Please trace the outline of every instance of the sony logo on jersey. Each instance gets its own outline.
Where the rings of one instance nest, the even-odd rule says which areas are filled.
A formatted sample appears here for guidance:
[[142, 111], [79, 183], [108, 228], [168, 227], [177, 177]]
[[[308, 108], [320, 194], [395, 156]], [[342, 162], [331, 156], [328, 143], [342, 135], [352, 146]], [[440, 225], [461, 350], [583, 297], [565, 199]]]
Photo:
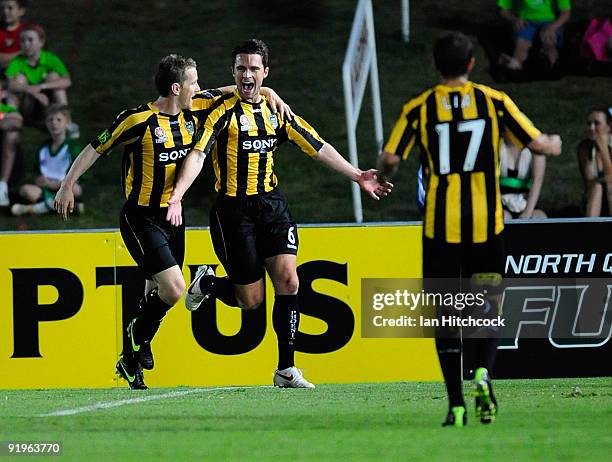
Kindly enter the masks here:
[[255, 152], [253, 151], [261, 152], [265, 152], [274, 148], [275, 144], [277, 140], [276, 138], [267, 138], [269, 139], [264, 139], [244, 140], [242, 143], [242, 149], [246, 151]]
[[189, 151], [188, 149], [178, 149], [180, 150], [175, 150], [168, 152], [163, 152], [159, 154], [159, 161], [162, 162], [175, 161], [182, 158], [186, 156]]

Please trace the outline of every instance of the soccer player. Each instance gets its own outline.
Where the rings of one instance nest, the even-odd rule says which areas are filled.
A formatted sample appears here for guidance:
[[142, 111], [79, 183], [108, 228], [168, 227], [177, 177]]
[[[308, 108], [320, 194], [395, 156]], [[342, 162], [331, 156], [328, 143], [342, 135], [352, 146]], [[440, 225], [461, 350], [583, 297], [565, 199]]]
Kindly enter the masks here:
[[213, 148], [212, 160], [216, 178], [216, 189], [219, 194], [210, 213], [211, 236], [216, 254], [229, 277], [215, 277], [211, 267], [204, 265], [199, 268], [185, 296], [186, 307], [196, 310], [204, 300], [213, 297], [231, 306], [249, 310], [258, 308], [264, 300], [264, 275], [266, 269], [271, 278], [275, 293], [273, 323], [278, 339], [279, 358], [273, 381], [276, 386], [294, 388], [315, 388], [294, 364], [295, 340], [299, 322], [299, 311], [297, 298], [298, 286], [296, 259], [299, 244], [297, 226], [290, 213], [286, 200], [277, 187], [278, 181], [273, 169], [274, 153], [281, 143], [289, 141], [298, 146], [303, 152], [359, 184], [362, 189], [375, 199], [386, 195], [392, 185], [378, 183], [375, 170], [361, 171], [350, 164], [307, 123], [297, 115], [290, 121], [273, 113], [266, 98], [260, 94], [260, 88], [269, 71], [269, 57], [267, 45], [259, 40], [251, 39], [236, 47], [232, 53], [233, 75], [238, 90], [217, 100], [205, 122], [203, 135], [185, 160], [169, 203], [168, 218], [174, 225], [181, 225], [181, 199], [201, 170], [207, 153]]
[[[120, 215], [120, 231], [128, 250], [146, 277], [145, 294], [140, 303], [140, 313], [128, 325], [128, 341], [116, 366], [118, 374], [127, 380], [131, 389], [146, 389], [142, 369], [152, 369], [154, 365], [150, 344], [168, 310], [179, 301], [185, 288], [185, 283], [181, 269], [184, 257], [184, 226], [171, 226], [165, 219], [168, 200], [173, 189], [176, 172], [194, 143], [196, 133], [206, 113], [206, 107], [214, 102], [214, 97], [234, 90], [233, 86], [199, 93], [196, 61], [172, 53], [161, 60], [155, 78], [156, 86], [160, 96], [154, 101], [120, 113], [112, 125], [98, 136], [80, 153], [62, 182], [55, 199], [54, 207], [65, 220], [74, 209], [73, 189], [76, 182], [101, 156], [106, 156], [115, 146], [124, 145], [123, 172], [123, 183], [126, 200]], [[190, 111], [194, 95], [198, 111]]]
[[[442, 76], [442, 83], [426, 90], [406, 103], [379, 158], [379, 167], [382, 179], [390, 177], [396, 170], [401, 159], [406, 159], [415, 143], [419, 145], [427, 165], [427, 175], [423, 237], [423, 277], [427, 285], [427, 278], [468, 278], [476, 286], [481, 285], [488, 289], [487, 304], [498, 310], [496, 289], [504, 269], [503, 214], [498, 180], [500, 175], [499, 158], [500, 139], [504, 133], [518, 146], [528, 146], [534, 153], [559, 156], [561, 149], [560, 136], [541, 134], [505, 93], [470, 81], [468, 76], [475, 63], [472, 43], [464, 34], [453, 32], [440, 37], [434, 44], [434, 64]], [[436, 346], [449, 397], [449, 412], [443, 425], [462, 427], [467, 418], [462, 390], [462, 330], [438, 329], [436, 333]], [[490, 379], [498, 342], [495, 331], [471, 340], [474, 352], [476, 409], [482, 423], [490, 423], [498, 411]], [[463, 339], [463, 346], [467, 346], [468, 339]]]

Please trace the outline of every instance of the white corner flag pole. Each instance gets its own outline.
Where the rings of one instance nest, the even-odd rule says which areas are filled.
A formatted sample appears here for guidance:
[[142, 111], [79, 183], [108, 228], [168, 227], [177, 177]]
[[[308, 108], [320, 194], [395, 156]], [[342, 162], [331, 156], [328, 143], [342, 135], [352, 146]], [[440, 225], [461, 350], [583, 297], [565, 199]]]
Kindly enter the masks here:
[[408, 43], [410, 39], [410, 11], [409, 0], [402, 0], [402, 36], [404, 43]]
[[[343, 64], [343, 81], [347, 127], [348, 144], [350, 160], [354, 166], [358, 167], [358, 155], [356, 135], [358, 121], [368, 75], [369, 73], [372, 93], [372, 106], [374, 117], [376, 142], [378, 150], [382, 149], [383, 135], [381, 107], [376, 53], [375, 36], [372, 5], [371, 0], [359, 0], [356, 10], [348, 45]], [[356, 183], [352, 183], [352, 192], [355, 221], [359, 223], [363, 222], [363, 215], [360, 189]]]

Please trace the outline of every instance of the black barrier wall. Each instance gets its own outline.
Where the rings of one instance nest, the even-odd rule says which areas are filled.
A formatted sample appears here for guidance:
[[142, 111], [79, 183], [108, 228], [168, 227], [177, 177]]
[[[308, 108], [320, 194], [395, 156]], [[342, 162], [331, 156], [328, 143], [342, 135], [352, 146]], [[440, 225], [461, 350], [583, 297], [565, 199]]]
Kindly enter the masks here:
[[[604, 278], [612, 283], [612, 221], [595, 222], [590, 221], [555, 222], [511, 223], [506, 227], [506, 267], [505, 276], [509, 278], [544, 278], [568, 280], [570, 285], [573, 278], [577, 285], [581, 285], [583, 279]], [[540, 303], [534, 302], [533, 309], [542, 308], [541, 312], [523, 313], [524, 319], [518, 339], [507, 339], [499, 349], [495, 372], [496, 378], [530, 378], [612, 376], [612, 340], [609, 333], [602, 332], [603, 341], [594, 343], [585, 343], [579, 335], [561, 345], [554, 341], [551, 335], [551, 327], [558, 318], [552, 315], [557, 303]], [[599, 301], [603, 317], [605, 308], [610, 310], [608, 294], [603, 294]], [[553, 299], [558, 298], [561, 290], [557, 285], [552, 294]], [[580, 316], [581, 306], [575, 306], [572, 315]], [[583, 303], [598, 303], [592, 301]]]

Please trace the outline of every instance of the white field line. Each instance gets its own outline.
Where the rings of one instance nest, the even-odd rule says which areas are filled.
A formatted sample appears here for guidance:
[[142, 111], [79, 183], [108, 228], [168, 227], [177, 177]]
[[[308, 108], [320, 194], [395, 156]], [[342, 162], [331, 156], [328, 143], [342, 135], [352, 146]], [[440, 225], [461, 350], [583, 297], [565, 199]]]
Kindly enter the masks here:
[[258, 388], [273, 388], [271, 386], [245, 387], [234, 386], [230, 387], [198, 388], [187, 390], [177, 391], [160, 394], [144, 396], [138, 398], [126, 399], [116, 401], [102, 402], [96, 403], [92, 405], [63, 410], [59, 410], [48, 413], [38, 415], [38, 417], [65, 416], [74, 415], [87, 412], [92, 412], [98, 410], [108, 409], [123, 406], [157, 400], [180, 397], [196, 393], [203, 393], [215, 391], [224, 391], [242, 389], [246, 390]]

